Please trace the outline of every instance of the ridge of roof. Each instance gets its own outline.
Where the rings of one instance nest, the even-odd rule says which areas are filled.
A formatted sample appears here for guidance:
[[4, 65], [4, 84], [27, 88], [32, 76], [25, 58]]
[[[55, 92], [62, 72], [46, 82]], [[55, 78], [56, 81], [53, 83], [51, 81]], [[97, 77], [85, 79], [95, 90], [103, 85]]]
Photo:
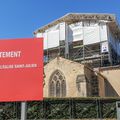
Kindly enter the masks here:
[[59, 23], [63, 22], [67, 22], [68, 24], [80, 21], [87, 19], [88, 20], [92, 19], [95, 20], [107, 20], [113, 22], [111, 21], [116, 21], [116, 17], [115, 14], [105, 13], [68, 13], [63, 16], [51, 22], [46, 25], [41, 27], [34, 31], [34, 35], [35, 34], [38, 32], [43, 32], [47, 29], [53, 26], [58, 24]]

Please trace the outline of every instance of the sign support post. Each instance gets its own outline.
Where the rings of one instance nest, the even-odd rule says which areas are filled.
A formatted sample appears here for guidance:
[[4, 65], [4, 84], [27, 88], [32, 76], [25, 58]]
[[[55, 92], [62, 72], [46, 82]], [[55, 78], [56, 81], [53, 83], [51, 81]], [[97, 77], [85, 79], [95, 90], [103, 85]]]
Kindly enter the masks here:
[[21, 102], [21, 120], [26, 120], [27, 116], [27, 102]]

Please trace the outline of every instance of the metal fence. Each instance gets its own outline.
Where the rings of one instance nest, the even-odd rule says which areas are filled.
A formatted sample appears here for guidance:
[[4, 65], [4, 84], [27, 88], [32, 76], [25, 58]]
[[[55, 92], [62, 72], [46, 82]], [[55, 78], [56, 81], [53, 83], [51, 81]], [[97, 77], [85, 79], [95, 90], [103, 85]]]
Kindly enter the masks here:
[[[55, 98], [45, 98], [43, 101], [39, 102], [28, 102], [27, 105], [27, 119], [36, 119], [34, 120], [41, 119], [80, 119], [87, 118], [91, 119], [104, 118], [116, 118], [116, 101], [120, 101], [120, 99], [118, 98], [63, 98], [59, 99]], [[13, 103], [1, 103], [0, 106], [0, 120], [7, 120], [9, 119], [14, 120], [20, 119], [20, 102], [15, 102]]]

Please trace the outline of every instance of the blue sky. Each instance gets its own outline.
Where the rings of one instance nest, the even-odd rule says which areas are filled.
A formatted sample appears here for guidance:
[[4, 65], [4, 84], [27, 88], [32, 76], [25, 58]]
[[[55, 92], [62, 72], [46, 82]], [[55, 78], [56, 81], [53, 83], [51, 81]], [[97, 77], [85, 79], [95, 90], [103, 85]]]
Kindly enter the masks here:
[[68, 13], [109, 13], [116, 14], [117, 17], [120, 24], [120, 0], [0, 0], [0, 39], [13, 38], [28, 38], [33, 37], [33, 31], [34, 31], [38, 28]]

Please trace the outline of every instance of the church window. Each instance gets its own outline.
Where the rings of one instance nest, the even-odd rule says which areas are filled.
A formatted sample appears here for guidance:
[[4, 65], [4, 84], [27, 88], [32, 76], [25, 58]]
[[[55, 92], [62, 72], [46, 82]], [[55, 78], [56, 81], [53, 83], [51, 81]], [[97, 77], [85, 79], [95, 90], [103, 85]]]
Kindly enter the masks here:
[[65, 97], [66, 95], [66, 82], [64, 74], [59, 70], [57, 70], [51, 75], [49, 83], [49, 96], [52, 97]]

